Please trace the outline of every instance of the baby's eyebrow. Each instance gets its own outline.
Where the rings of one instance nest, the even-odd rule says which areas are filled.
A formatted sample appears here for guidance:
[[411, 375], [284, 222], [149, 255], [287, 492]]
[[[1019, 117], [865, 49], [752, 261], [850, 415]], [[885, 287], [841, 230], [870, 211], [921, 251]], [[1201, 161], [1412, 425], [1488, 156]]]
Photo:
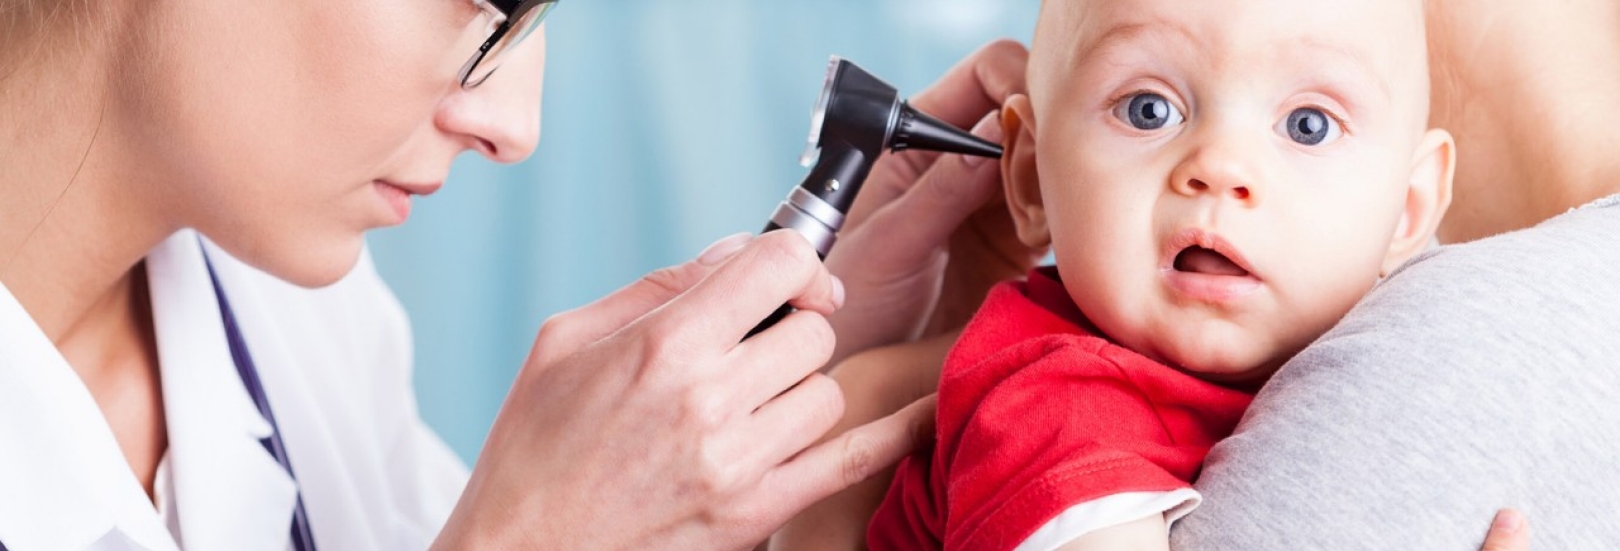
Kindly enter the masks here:
[[1372, 64], [1361, 51], [1331, 42], [1305, 36], [1297, 39], [1298, 49], [1308, 62], [1322, 62], [1325, 58], [1342, 62], [1342, 66], [1355, 73], [1350, 75], [1339, 75], [1331, 79], [1332, 83], [1351, 89], [1363, 89], [1370, 88], [1363, 83], [1372, 83], [1371, 89], [1379, 94], [1384, 103], [1388, 103], [1393, 96], [1388, 79], [1379, 77], [1383, 74]]
[[1192, 35], [1189, 29], [1172, 20], [1156, 19], [1146, 21], [1122, 24], [1111, 27], [1095, 39], [1081, 42], [1075, 50], [1072, 64], [1078, 64], [1091, 57], [1111, 48], [1143, 40], [1147, 37], [1157, 35], [1180, 35], [1176, 37], [1187, 41]]
[[[1326, 83], [1351, 90], [1377, 94], [1386, 104], [1392, 97], [1391, 85], [1361, 51], [1307, 34], [1303, 34], [1284, 40], [1290, 47], [1277, 50], [1274, 55], [1293, 63], [1331, 63], [1335, 68], [1343, 67], [1348, 71], [1334, 71]], [[1169, 41], [1177, 42], [1199, 53], [1195, 31], [1171, 19], [1147, 19], [1115, 25], [1093, 39], [1083, 39], [1072, 51], [1074, 58], [1070, 60], [1070, 67], [1077, 67], [1095, 56], [1103, 55], [1117, 48], [1124, 48], [1150, 41], [1158, 43]]]

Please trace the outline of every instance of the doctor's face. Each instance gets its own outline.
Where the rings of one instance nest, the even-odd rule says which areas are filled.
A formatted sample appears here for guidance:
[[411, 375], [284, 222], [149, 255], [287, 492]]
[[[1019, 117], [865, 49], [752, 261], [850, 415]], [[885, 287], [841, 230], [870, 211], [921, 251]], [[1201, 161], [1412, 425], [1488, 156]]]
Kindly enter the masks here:
[[331, 283], [346, 273], [358, 257], [364, 230], [403, 223], [410, 210], [411, 196], [431, 194], [442, 185], [454, 156], [471, 149], [499, 162], [516, 162], [530, 155], [537, 142], [544, 53], [543, 30], [519, 45], [489, 80], [471, 91], [460, 88], [457, 72], [489, 34], [489, 16], [469, 0], [297, 0], [274, 2], [220, 2], [209, 0], [159, 0], [138, 16], [147, 28], [128, 50], [127, 93], [138, 152], [163, 183], [162, 210], [178, 227], [194, 227], [246, 261], [279, 277], [308, 287]]

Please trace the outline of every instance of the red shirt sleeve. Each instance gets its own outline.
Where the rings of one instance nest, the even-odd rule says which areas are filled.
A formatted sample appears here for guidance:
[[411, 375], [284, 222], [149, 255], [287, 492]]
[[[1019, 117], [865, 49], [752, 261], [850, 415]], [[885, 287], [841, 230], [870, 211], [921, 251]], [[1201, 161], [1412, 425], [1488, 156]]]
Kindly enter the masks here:
[[867, 531], [867, 546], [870, 551], [909, 551], [942, 549], [943, 543], [938, 536], [944, 532], [943, 499], [940, 499], [943, 488], [932, 475], [931, 468], [933, 448], [923, 447], [899, 464], [889, 490], [879, 508], [875, 513]]
[[999, 550], [1014, 548], [1041, 526], [1071, 506], [1121, 492], [1172, 490], [1189, 486], [1211, 444], [1223, 434], [1209, 434], [1180, 420], [1198, 416], [1164, 415], [1164, 409], [1181, 410], [1188, 393], [1198, 402], [1227, 395], [1238, 400], [1237, 413], [1248, 400], [1243, 394], [1220, 389], [1119, 349], [1097, 338], [1055, 335], [1007, 348], [972, 367], [949, 374], [942, 382], [939, 418], [939, 439], [932, 466], [933, 476], [943, 479], [945, 510], [943, 541], [945, 549]]

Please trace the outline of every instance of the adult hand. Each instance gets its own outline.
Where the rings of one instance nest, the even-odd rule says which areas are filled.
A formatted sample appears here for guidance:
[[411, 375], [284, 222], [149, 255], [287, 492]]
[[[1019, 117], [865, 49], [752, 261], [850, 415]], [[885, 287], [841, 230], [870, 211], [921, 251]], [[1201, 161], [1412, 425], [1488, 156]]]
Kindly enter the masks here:
[[[950, 332], [906, 343], [860, 352], [843, 361], [827, 374], [844, 390], [847, 404], [844, 417], [829, 434], [837, 435], [875, 419], [882, 418], [919, 400], [932, 404], [944, 358], [960, 333]], [[885, 469], [874, 476], [837, 493], [806, 509], [774, 534], [770, 543], [772, 551], [815, 551], [864, 549], [866, 531], [869, 522], [888, 490], [893, 476], [893, 469]]]
[[[996, 160], [914, 151], [880, 157], [848, 217], [846, 226], [826, 264], [847, 283], [849, 307], [831, 317], [839, 338], [833, 361], [872, 347], [913, 340], [936, 330], [950, 329], [965, 322], [993, 282], [1020, 275], [1045, 252], [1025, 249], [1013, 235], [1009, 216], [1001, 202], [1000, 168]], [[977, 50], [949, 71], [941, 80], [911, 100], [912, 105], [945, 121], [963, 127], [972, 126], [978, 136], [1000, 142], [1000, 127], [995, 112], [1007, 97], [1024, 90], [1028, 50], [1014, 41], [997, 41]]]
[[1528, 525], [1521, 514], [1511, 509], [1505, 509], [1498, 512], [1492, 524], [1481, 551], [1530, 551], [1530, 530]]
[[[826, 271], [807, 242], [792, 232], [775, 232], [755, 239], [739, 236], [713, 245], [696, 261], [657, 272], [593, 304], [546, 322], [498, 417], [459, 504], [436, 544], [435, 549], [740, 549], [760, 540], [800, 509], [883, 468], [911, 449], [918, 429], [911, 424], [926, 415], [895, 416], [812, 446], [842, 415], [843, 401], [835, 382], [817, 373], [833, 349], [833, 334], [825, 318], [843, 302], [841, 285]], [[784, 301], [801, 309], [766, 331], [742, 341], [750, 329]]]

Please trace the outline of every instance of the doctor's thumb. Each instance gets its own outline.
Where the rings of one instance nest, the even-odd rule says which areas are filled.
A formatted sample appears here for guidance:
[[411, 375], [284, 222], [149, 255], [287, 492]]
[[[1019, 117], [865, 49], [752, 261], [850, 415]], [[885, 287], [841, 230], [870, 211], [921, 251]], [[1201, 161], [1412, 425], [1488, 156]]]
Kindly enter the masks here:
[[708, 246], [695, 260], [653, 271], [634, 282], [588, 305], [555, 315], [544, 323], [536, 342], [535, 351], [550, 356], [566, 355], [587, 344], [604, 338], [671, 300], [704, 279], [727, 260], [738, 253], [755, 237], [751, 234], [741, 233], [723, 238]]

